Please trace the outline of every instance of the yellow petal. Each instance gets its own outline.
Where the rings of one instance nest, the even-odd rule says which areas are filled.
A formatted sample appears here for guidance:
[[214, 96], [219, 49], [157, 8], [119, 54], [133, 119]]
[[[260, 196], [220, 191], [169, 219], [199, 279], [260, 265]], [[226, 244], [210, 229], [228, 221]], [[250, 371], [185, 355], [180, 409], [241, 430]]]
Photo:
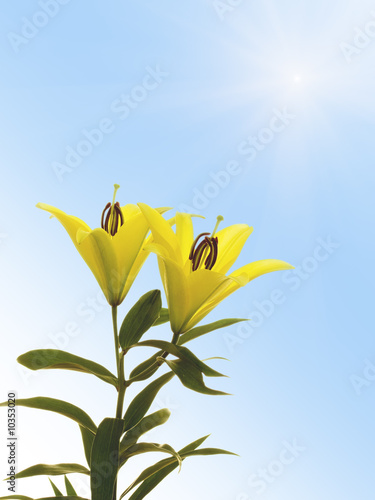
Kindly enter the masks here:
[[[217, 297], [220, 297], [220, 291], [228, 286], [233, 281], [223, 274], [204, 269], [200, 269], [191, 273], [187, 278], [187, 282], [189, 294], [189, 304], [182, 332], [184, 332], [191, 328], [191, 322], [193, 317], [195, 317], [200, 310], [205, 308], [207, 303], [215, 303], [215, 305], [221, 300], [217, 301]], [[209, 313], [207, 312], [193, 323], [195, 324], [207, 314]]]
[[93, 273], [109, 303], [113, 303], [116, 299], [116, 294], [118, 294], [118, 278], [116, 278], [116, 256], [112, 248], [110, 235], [101, 229], [95, 229], [93, 232], [88, 225], [80, 219], [74, 216], [71, 216], [56, 208], [46, 204], [38, 203], [37, 207], [49, 212], [56, 217], [66, 230], [80, 254]]
[[184, 262], [189, 259], [190, 250], [194, 240], [194, 232], [192, 220], [191, 215], [186, 213], [176, 212], [176, 235], [181, 249], [182, 259]]
[[77, 241], [76, 236], [79, 229], [89, 232], [91, 230], [89, 226], [83, 221], [77, 217], [69, 215], [57, 208], [43, 203], [39, 203], [35, 206], [41, 209], [47, 211], [52, 214], [52, 216], [56, 217], [66, 230], [77, 248]]
[[216, 233], [218, 240], [218, 257], [214, 269], [217, 272], [225, 274], [227, 273], [237, 259], [247, 239], [254, 229], [245, 224], [237, 224], [222, 229]]
[[273, 259], [267, 259], [265, 260], [257, 261], [244, 266], [239, 269], [228, 276], [228, 280], [220, 287], [216, 291], [196, 313], [190, 320], [186, 326], [189, 330], [202, 319], [218, 305], [223, 300], [235, 291], [244, 286], [252, 280], [262, 275], [270, 272], [291, 269], [294, 267], [284, 261]]
[[116, 255], [117, 269], [119, 276], [121, 292], [125, 287], [126, 281], [133, 265], [138, 255], [142, 248], [144, 241], [149, 230], [149, 226], [147, 221], [140, 210], [138, 208], [138, 213], [127, 219], [112, 238], [112, 243], [114, 251]]
[[118, 305], [121, 293], [122, 281], [117, 269], [117, 259], [110, 236], [104, 229], [98, 228], [89, 232], [79, 229], [77, 234], [78, 250], [97, 280], [106, 298], [111, 305]]
[[280, 260], [274, 259], [266, 259], [253, 262], [242, 267], [232, 273], [231, 273], [230, 277], [235, 278], [243, 286], [252, 280], [262, 275], [275, 271], [279, 271], [283, 270], [294, 269], [294, 267], [288, 263]]
[[[151, 250], [146, 247], [153, 242], [153, 237], [151, 233], [144, 241], [140, 250], [129, 272], [121, 297], [121, 302], [126, 296], [138, 274], [149, 254]], [[155, 209], [160, 213], [163, 213], [170, 208], [159, 208]], [[172, 225], [175, 223], [175, 217], [173, 217], [167, 221]]]
[[171, 328], [174, 333], [181, 333], [183, 325], [186, 320], [190, 301], [190, 296], [188, 288], [188, 280], [181, 267], [174, 260], [169, 258], [168, 251], [161, 245], [156, 243], [152, 243], [146, 246], [146, 250], [154, 252], [158, 255], [159, 268], [168, 304]]
[[121, 207], [121, 211], [123, 215], [125, 221], [129, 220], [132, 217], [138, 214], [139, 214], [140, 210], [138, 206], [134, 204], [128, 204]]
[[155, 242], [164, 246], [168, 251], [170, 258], [182, 264], [182, 258], [178, 240], [169, 223], [154, 209], [143, 203], [139, 203], [138, 205], [147, 220]]

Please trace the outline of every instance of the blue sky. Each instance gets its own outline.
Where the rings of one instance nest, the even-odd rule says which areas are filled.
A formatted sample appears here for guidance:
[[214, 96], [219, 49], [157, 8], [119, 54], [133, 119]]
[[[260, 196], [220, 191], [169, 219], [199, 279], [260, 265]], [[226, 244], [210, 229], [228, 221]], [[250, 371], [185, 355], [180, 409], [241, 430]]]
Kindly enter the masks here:
[[[214, 361], [215, 367], [231, 376], [210, 384], [235, 395], [227, 398], [211, 398], [190, 392], [174, 381], [162, 391], [154, 407], [170, 407], [173, 415], [167, 425], [149, 435], [151, 440], [179, 447], [210, 432], [209, 444], [238, 452], [241, 458], [219, 457], [193, 459], [148, 497], [169, 499], [210, 498], [221, 500], [373, 499], [375, 353], [372, 323], [373, 273], [373, 169], [375, 14], [373, 2], [362, 0], [299, 2], [212, 0], [179, 2], [65, 2], [21, 0], [1, 6], [0, 77], [2, 178], [1, 187], [0, 246], [2, 331], [0, 356], [2, 399], [14, 388], [20, 397], [55, 396], [81, 406], [97, 421], [113, 413], [115, 393], [84, 375], [58, 372], [29, 375], [17, 368], [15, 357], [28, 350], [53, 345], [114, 368], [110, 312], [103, 302], [95, 281], [59, 224], [34, 207], [38, 201], [50, 203], [96, 227], [116, 181], [122, 186], [117, 197], [123, 204], [140, 202], [194, 212], [207, 218], [196, 220], [196, 232], [211, 230], [219, 213], [228, 225], [241, 222], [255, 227], [237, 265], [264, 258], [279, 258], [294, 264], [297, 270], [263, 276], [227, 299], [206, 320], [247, 316], [252, 322], [213, 333], [190, 345], [199, 357], [224, 356], [232, 361]], [[20, 469], [38, 463], [83, 462], [77, 427], [61, 417], [21, 408], [18, 412], [18, 464]], [[121, 309], [122, 316], [144, 291], [161, 286], [155, 259], [150, 256]], [[37, 498], [51, 494], [46, 477], [19, 481], [18, 492]], [[141, 467], [155, 459], [136, 459], [119, 483], [125, 487]], [[3, 475], [6, 469], [4, 412], [0, 420], [3, 445], [0, 464]], [[156, 332], [168, 340], [168, 327], [160, 327]], [[79, 476], [71, 479], [86, 495]]]

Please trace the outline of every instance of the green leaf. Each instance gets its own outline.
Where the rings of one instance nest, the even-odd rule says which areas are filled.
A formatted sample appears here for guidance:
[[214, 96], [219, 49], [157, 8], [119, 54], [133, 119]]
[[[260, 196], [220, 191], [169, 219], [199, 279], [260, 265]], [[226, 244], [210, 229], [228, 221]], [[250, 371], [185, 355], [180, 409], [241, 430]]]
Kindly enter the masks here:
[[121, 326], [119, 334], [119, 342], [121, 347], [125, 350], [139, 341], [146, 331], [148, 331], [158, 318], [159, 318], [161, 306], [161, 295], [160, 290], [152, 290], [141, 297], [135, 305], [130, 310], [126, 316]]
[[[89, 416], [82, 410], [76, 406], [61, 400], [45, 397], [35, 397], [33, 398], [16, 400], [16, 405], [26, 407], [46, 410], [55, 412], [65, 416], [75, 421], [80, 425], [86, 428], [95, 434], [97, 429], [95, 424]], [[0, 403], [0, 407], [8, 406], [8, 402]]]
[[200, 370], [194, 365], [190, 362], [185, 359], [172, 360], [164, 359], [164, 363], [165, 361], [171, 369], [177, 376], [185, 387], [200, 393], [210, 395], [229, 395], [223, 392], [208, 388], [204, 383], [202, 374]]
[[152, 429], [165, 423], [169, 418], [171, 413], [170, 410], [165, 408], [157, 411], [141, 419], [133, 428], [126, 432], [120, 444], [120, 451], [123, 451], [137, 442], [141, 435], [145, 434]]
[[124, 427], [124, 420], [115, 418], [105, 418], [98, 427], [97, 433], [93, 444], [91, 460], [91, 484], [92, 500], [112, 500], [114, 486], [117, 476], [119, 465], [119, 443]]
[[[30, 497], [16, 494], [17, 495], [12, 495], [1, 497], [0, 496], [0, 500], [12, 500], [10, 499], [19, 500], [35, 500]], [[75, 496], [62, 496], [61, 495], [60, 500], [88, 500], [81, 497]], [[39, 500], [55, 500], [56, 497], [46, 497], [38, 499]]]
[[118, 383], [117, 379], [111, 372], [101, 365], [94, 362], [67, 352], [54, 349], [42, 349], [38, 350], [32, 350], [18, 357], [17, 361], [24, 366], [32, 370], [49, 369], [63, 369], [77, 371], [95, 375], [95, 376], [104, 381], [117, 387]]
[[40, 464], [32, 466], [16, 474], [15, 477], [17, 479], [25, 478], [40, 475], [49, 475], [53, 476], [58, 475], [62, 475], [70, 473], [80, 473], [88, 475], [90, 473], [88, 469], [82, 465], [69, 463], [61, 463], [63, 464], [52, 465], [44, 464]]
[[30, 497], [22, 495], [14, 494], [16, 495], [12, 495], [1, 497], [0, 496], [0, 500], [8, 500], [12, 499], [25, 500], [35, 500]]
[[80, 425], [80, 430], [82, 438], [84, 449], [86, 460], [89, 467], [91, 466], [91, 454], [93, 443], [95, 436], [92, 432], [87, 429], [87, 428]]
[[158, 319], [156, 320], [152, 326], [158, 326], [165, 323], [169, 321], [169, 312], [168, 308], [161, 308], [160, 311], [160, 315]]
[[133, 369], [129, 377], [129, 382], [133, 382], [145, 380], [150, 377], [160, 368], [160, 364], [157, 363], [157, 358], [161, 356], [165, 352], [161, 350], [156, 353]]
[[[121, 496], [120, 500], [134, 488], [141, 483], [141, 485], [131, 497], [132, 500], [141, 500], [153, 489], [171, 472], [176, 468], [178, 464], [174, 458], [169, 459], [165, 459], [144, 470], [138, 477], [124, 492]], [[187, 453], [192, 451], [199, 447], [209, 436], [205, 436], [191, 443], [183, 448], [178, 452], [181, 457], [183, 453]]]
[[71, 483], [65, 474], [64, 478], [66, 490], [68, 495], [77, 496], [77, 494], [74, 489]]
[[62, 497], [63, 495], [62, 493], [53, 482], [50, 478], [48, 478], [52, 487], [53, 490], [55, 494], [55, 497]]
[[177, 460], [181, 469], [182, 461], [179, 455], [170, 445], [166, 444], [161, 445], [156, 443], [137, 443], [126, 449], [120, 456], [120, 467], [130, 458], [137, 455], [150, 452], [160, 452], [169, 454], [173, 456]]
[[173, 378], [174, 374], [169, 372], [156, 379], [144, 388], [131, 402], [124, 416], [125, 422], [125, 431], [127, 431], [135, 426], [144, 417], [159, 391], [163, 386]]
[[[176, 469], [178, 464], [175, 459], [171, 459], [170, 458], [170, 462], [173, 460], [173, 463], [167, 463], [159, 470], [145, 480], [143, 482], [133, 495], [128, 500], [141, 500], [153, 489], [169, 474], [175, 469]], [[183, 459], [194, 456], [204, 455], [202, 456], [222, 454], [236, 455], [232, 453], [225, 450], [210, 448], [206, 449], [196, 450], [192, 450], [184, 455], [182, 455], [181, 450], [179, 453]]]
[[178, 452], [180, 453], [178, 454], [183, 455], [192, 451], [196, 449], [202, 444], [203, 444], [210, 435], [211, 434], [209, 434], [198, 439], [187, 445]]
[[212, 331], [229, 326], [239, 322], [246, 321], [250, 321], [247, 319], [228, 318], [228, 319], [219, 320], [215, 322], [205, 325], [194, 328], [180, 336], [177, 344], [182, 345], [192, 340]]
[[[81, 497], [75, 496], [62, 496], [61, 495], [60, 500], [88, 500]], [[38, 499], [39, 500], [55, 500], [56, 497], [46, 497]], [[7, 497], [5, 498], [9, 498], [11, 497]], [[19, 498], [18, 496], [17, 498]]]
[[147, 340], [149, 341], [144, 341], [137, 344], [133, 347], [141, 346], [154, 347], [160, 349], [173, 355], [179, 358], [179, 359], [188, 361], [197, 368], [199, 369], [199, 371], [210, 377], [223, 377], [224, 375], [211, 368], [200, 360], [188, 349], [186, 347], [178, 346], [169, 342], [158, 340]]
[[226, 450], [215, 448], [201, 448], [203, 449], [194, 450], [187, 453], [183, 454], [184, 457], [197, 456], [208, 456], [222, 454], [228, 455], [239, 456], [238, 454]]

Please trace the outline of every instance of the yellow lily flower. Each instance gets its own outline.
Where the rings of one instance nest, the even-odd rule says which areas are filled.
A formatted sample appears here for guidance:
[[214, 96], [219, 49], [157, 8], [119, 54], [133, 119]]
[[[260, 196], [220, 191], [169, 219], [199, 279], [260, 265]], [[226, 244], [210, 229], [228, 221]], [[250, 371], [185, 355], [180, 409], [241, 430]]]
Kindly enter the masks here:
[[219, 217], [214, 231], [211, 235], [204, 233], [194, 240], [194, 236], [192, 220], [190, 214], [176, 213], [176, 233], [156, 210], [144, 204], [138, 204], [148, 222], [153, 236], [154, 242], [146, 246], [146, 250], [156, 253], [158, 257], [160, 272], [168, 303], [171, 327], [173, 332], [178, 335], [187, 332], [199, 322], [225, 298], [254, 279], [264, 274], [274, 271], [292, 269], [292, 265], [280, 260], [270, 259], [253, 262], [238, 269], [230, 274], [226, 275], [238, 257], [248, 237], [252, 232], [253, 228], [245, 224], [238, 224], [230, 226], [216, 232], [219, 223], [223, 218]]
[[[147, 252], [143, 251], [149, 229], [149, 225], [138, 206], [131, 204], [120, 207], [119, 202], [115, 203], [116, 190], [120, 187], [116, 185], [112, 204], [108, 202], [102, 214], [102, 227], [93, 230], [83, 221], [77, 217], [69, 215], [59, 209], [43, 203], [37, 203], [37, 207], [50, 213], [52, 217], [56, 217], [66, 230], [78, 251], [94, 275], [106, 298], [111, 306], [118, 306], [124, 299], [147, 257]], [[168, 208], [158, 208], [155, 213], [161, 214], [165, 212]]]

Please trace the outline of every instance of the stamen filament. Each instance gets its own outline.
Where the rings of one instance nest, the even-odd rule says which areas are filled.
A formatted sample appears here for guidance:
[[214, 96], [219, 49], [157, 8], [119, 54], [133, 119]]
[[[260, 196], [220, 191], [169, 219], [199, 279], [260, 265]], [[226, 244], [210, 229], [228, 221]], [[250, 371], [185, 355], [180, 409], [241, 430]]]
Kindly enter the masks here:
[[[210, 236], [209, 233], [201, 233], [194, 241], [190, 249], [189, 258], [192, 262], [192, 271], [195, 271], [201, 268], [203, 263], [206, 270], [212, 270], [217, 260], [218, 256], [218, 237], [215, 237], [215, 234], [221, 221], [225, 220], [220, 214], [217, 218], [217, 221], [214, 230]], [[203, 236], [203, 240], [198, 244], [198, 242]]]
[[113, 214], [115, 205], [115, 200], [117, 191], [120, 187], [120, 185], [116, 184], [114, 184], [114, 191], [111, 209], [109, 221], [109, 229], [110, 227], [109, 233], [113, 235], [112, 233], [114, 233], [114, 218]]
[[224, 220], [224, 217], [220, 215], [217, 217], [217, 221], [214, 229], [211, 235], [211, 237], [212, 239], [215, 235], [217, 230], [220, 223], [221, 222]]

